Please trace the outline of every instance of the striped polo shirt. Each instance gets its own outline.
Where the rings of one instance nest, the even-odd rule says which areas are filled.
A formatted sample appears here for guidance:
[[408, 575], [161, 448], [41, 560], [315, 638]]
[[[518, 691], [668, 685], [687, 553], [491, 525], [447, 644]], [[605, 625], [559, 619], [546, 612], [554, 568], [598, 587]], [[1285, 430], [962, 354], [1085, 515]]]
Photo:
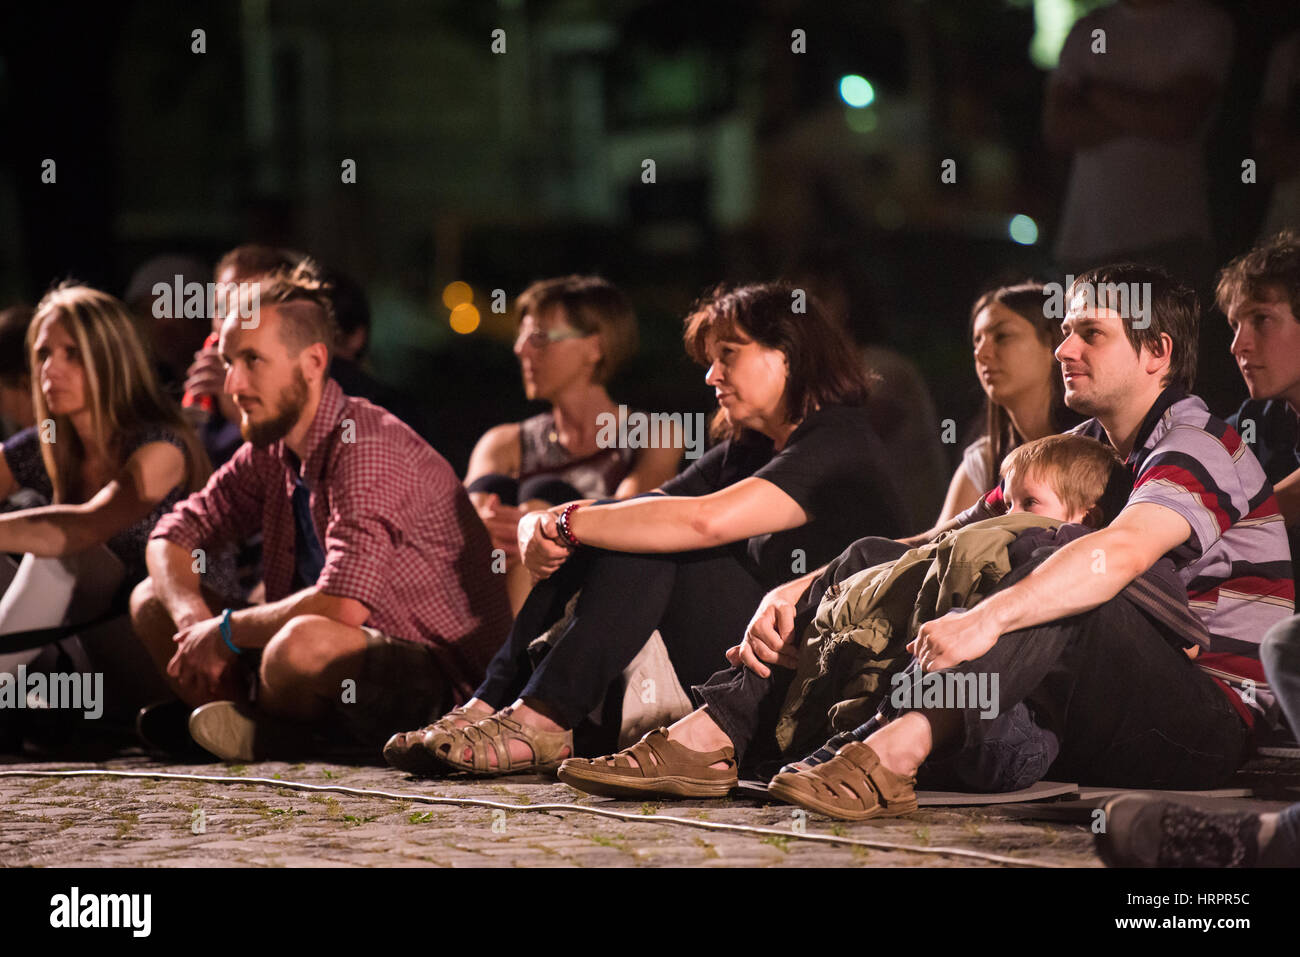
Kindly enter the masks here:
[[[1254, 717], [1242, 707], [1243, 700], [1256, 715], [1275, 710], [1258, 652], [1263, 636], [1272, 625], [1294, 614], [1294, 592], [1289, 545], [1284, 524], [1270, 483], [1257, 459], [1233, 427], [1211, 414], [1203, 400], [1172, 385], [1164, 390], [1144, 419], [1126, 464], [1133, 476], [1133, 487], [1124, 508], [1144, 502], [1164, 506], [1184, 517], [1192, 529], [1188, 540], [1168, 553], [1187, 591], [1189, 606], [1210, 633], [1212, 645], [1195, 660], [1198, 666], [1219, 680], [1243, 689], [1247, 680], [1254, 682], [1254, 692], [1228, 693], [1249, 725]], [[963, 523], [1006, 512], [1000, 486], [962, 515]], [[1107, 435], [1096, 419], [1089, 419], [1070, 431], [1109, 443]]]

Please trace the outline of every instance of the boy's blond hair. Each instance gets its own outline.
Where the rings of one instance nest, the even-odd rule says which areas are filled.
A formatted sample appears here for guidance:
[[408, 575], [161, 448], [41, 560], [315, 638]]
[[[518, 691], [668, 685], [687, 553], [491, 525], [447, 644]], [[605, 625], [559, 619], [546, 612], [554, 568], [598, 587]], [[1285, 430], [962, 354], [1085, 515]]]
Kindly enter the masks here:
[[[1113, 448], [1093, 438], [1072, 434], [1057, 434], [1026, 442], [1010, 452], [1001, 463], [1000, 476], [1004, 479], [1014, 471], [1026, 477], [1034, 476], [1050, 485], [1065, 506], [1072, 512], [1084, 513], [1101, 503], [1104, 495], [1115, 481], [1127, 478], [1124, 464]], [[1113, 519], [1115, 515], [1103, 515], [1101, 525]]]

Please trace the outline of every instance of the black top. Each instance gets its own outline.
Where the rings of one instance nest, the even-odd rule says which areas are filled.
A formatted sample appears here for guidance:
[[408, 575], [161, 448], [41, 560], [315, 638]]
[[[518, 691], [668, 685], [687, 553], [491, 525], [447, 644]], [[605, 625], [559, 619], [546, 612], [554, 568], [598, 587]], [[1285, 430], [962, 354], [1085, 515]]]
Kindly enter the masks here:
[[715, 446], [682, 473], [660, 486], [665, 495], [697, 496], [712, 493], [751, 476], [771, 482], [797, 502], [810, 517], [802, 527], [753, 537], [733, 544], [738, 557], [768, 589], [828, 563], [854, 541], [865, 536], [896, 537], [903, 534], [904, 509], [887, 470], [883, 449], [869, 422], [868, 411], [862, 407], [829, 406], [811, 413], [793, 432], [783, 450], [774, 453], [772, 440], [753, 432]]
[[[123, 562], [126, 570], [124, 584], [135, 584], [148, 576], [144, 550], [156, 522], [186, 496], [183, 487], [177, 484], [154, 508], [149, 515], [111, 537], [106, 544], [110, 551]], [[35, 427], [18, 433], [0, 445], [0, 449], [17, 483], [24, 488], [35, 490], [48, 501], [53, 495], [53, 488], [41, 455], [39, 434]], [[204, 583], [219, 595], [234, 599], [242, 594], [238, 585], [232, 552], [223, 550], [209, 557], [202, 578]], [[186, 455], [188, 450], [184, 440], [176, 431], [164, 425], [142, 426], [123, 443], [123, 455], [127, 458], [143, 445], [153, 442], [167, 442]]]

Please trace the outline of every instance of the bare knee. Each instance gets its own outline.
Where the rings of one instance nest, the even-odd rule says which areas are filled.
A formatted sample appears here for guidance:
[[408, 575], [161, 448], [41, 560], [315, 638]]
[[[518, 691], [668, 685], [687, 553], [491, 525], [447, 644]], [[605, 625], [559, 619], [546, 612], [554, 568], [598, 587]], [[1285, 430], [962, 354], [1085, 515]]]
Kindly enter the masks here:
[[169, 638], [175, 629], [170, 613], [157, 595], [151, 579], [146, 577], [130, 592], [129, 611], [131, 621], [136, 634], [145, 640], [163, 633]]
[[262, 656], [262, 670], [264, 681], [270, 685], [315, 680], [322, 675], [343, 656], [362, 647], [364, 642], [360, 630], [320, 615], [301, 615], [293, 618], [279, 629], [265, 647]]

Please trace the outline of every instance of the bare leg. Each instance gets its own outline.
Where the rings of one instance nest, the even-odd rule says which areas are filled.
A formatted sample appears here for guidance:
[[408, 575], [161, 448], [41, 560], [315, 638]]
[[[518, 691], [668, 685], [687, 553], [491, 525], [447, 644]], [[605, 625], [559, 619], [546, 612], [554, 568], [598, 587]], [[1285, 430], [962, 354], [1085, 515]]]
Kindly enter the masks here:
[[[177, 646], [173, 639], [177, 630], [169, 612], [154, 594], [151, 579], [145, 578], [132, 592], [130, 603], [130, 616], [134, 632], [149, 655], [159, 674], [178, 698], [192, 707], [219, 700], [239, 700], [243, 695], [235, 668], [228, 668], [216, 693], [210, 695], [196, 684], [182, 683], [167, 674], [167, 665], [175, 654]], [[213, 605], [212, 596], [205, 593], [204, 600], [211, 612]]]
[[359, 627], [347, 625], [320, 615], [303, 615], [294, 618], [281, 627], [263, 649], [258, 706], [269, 714], [295, 721], [309, 721], [324, 717], [343, 697], [345, 680], [359, 678], [366, 647], [366, 636]]

